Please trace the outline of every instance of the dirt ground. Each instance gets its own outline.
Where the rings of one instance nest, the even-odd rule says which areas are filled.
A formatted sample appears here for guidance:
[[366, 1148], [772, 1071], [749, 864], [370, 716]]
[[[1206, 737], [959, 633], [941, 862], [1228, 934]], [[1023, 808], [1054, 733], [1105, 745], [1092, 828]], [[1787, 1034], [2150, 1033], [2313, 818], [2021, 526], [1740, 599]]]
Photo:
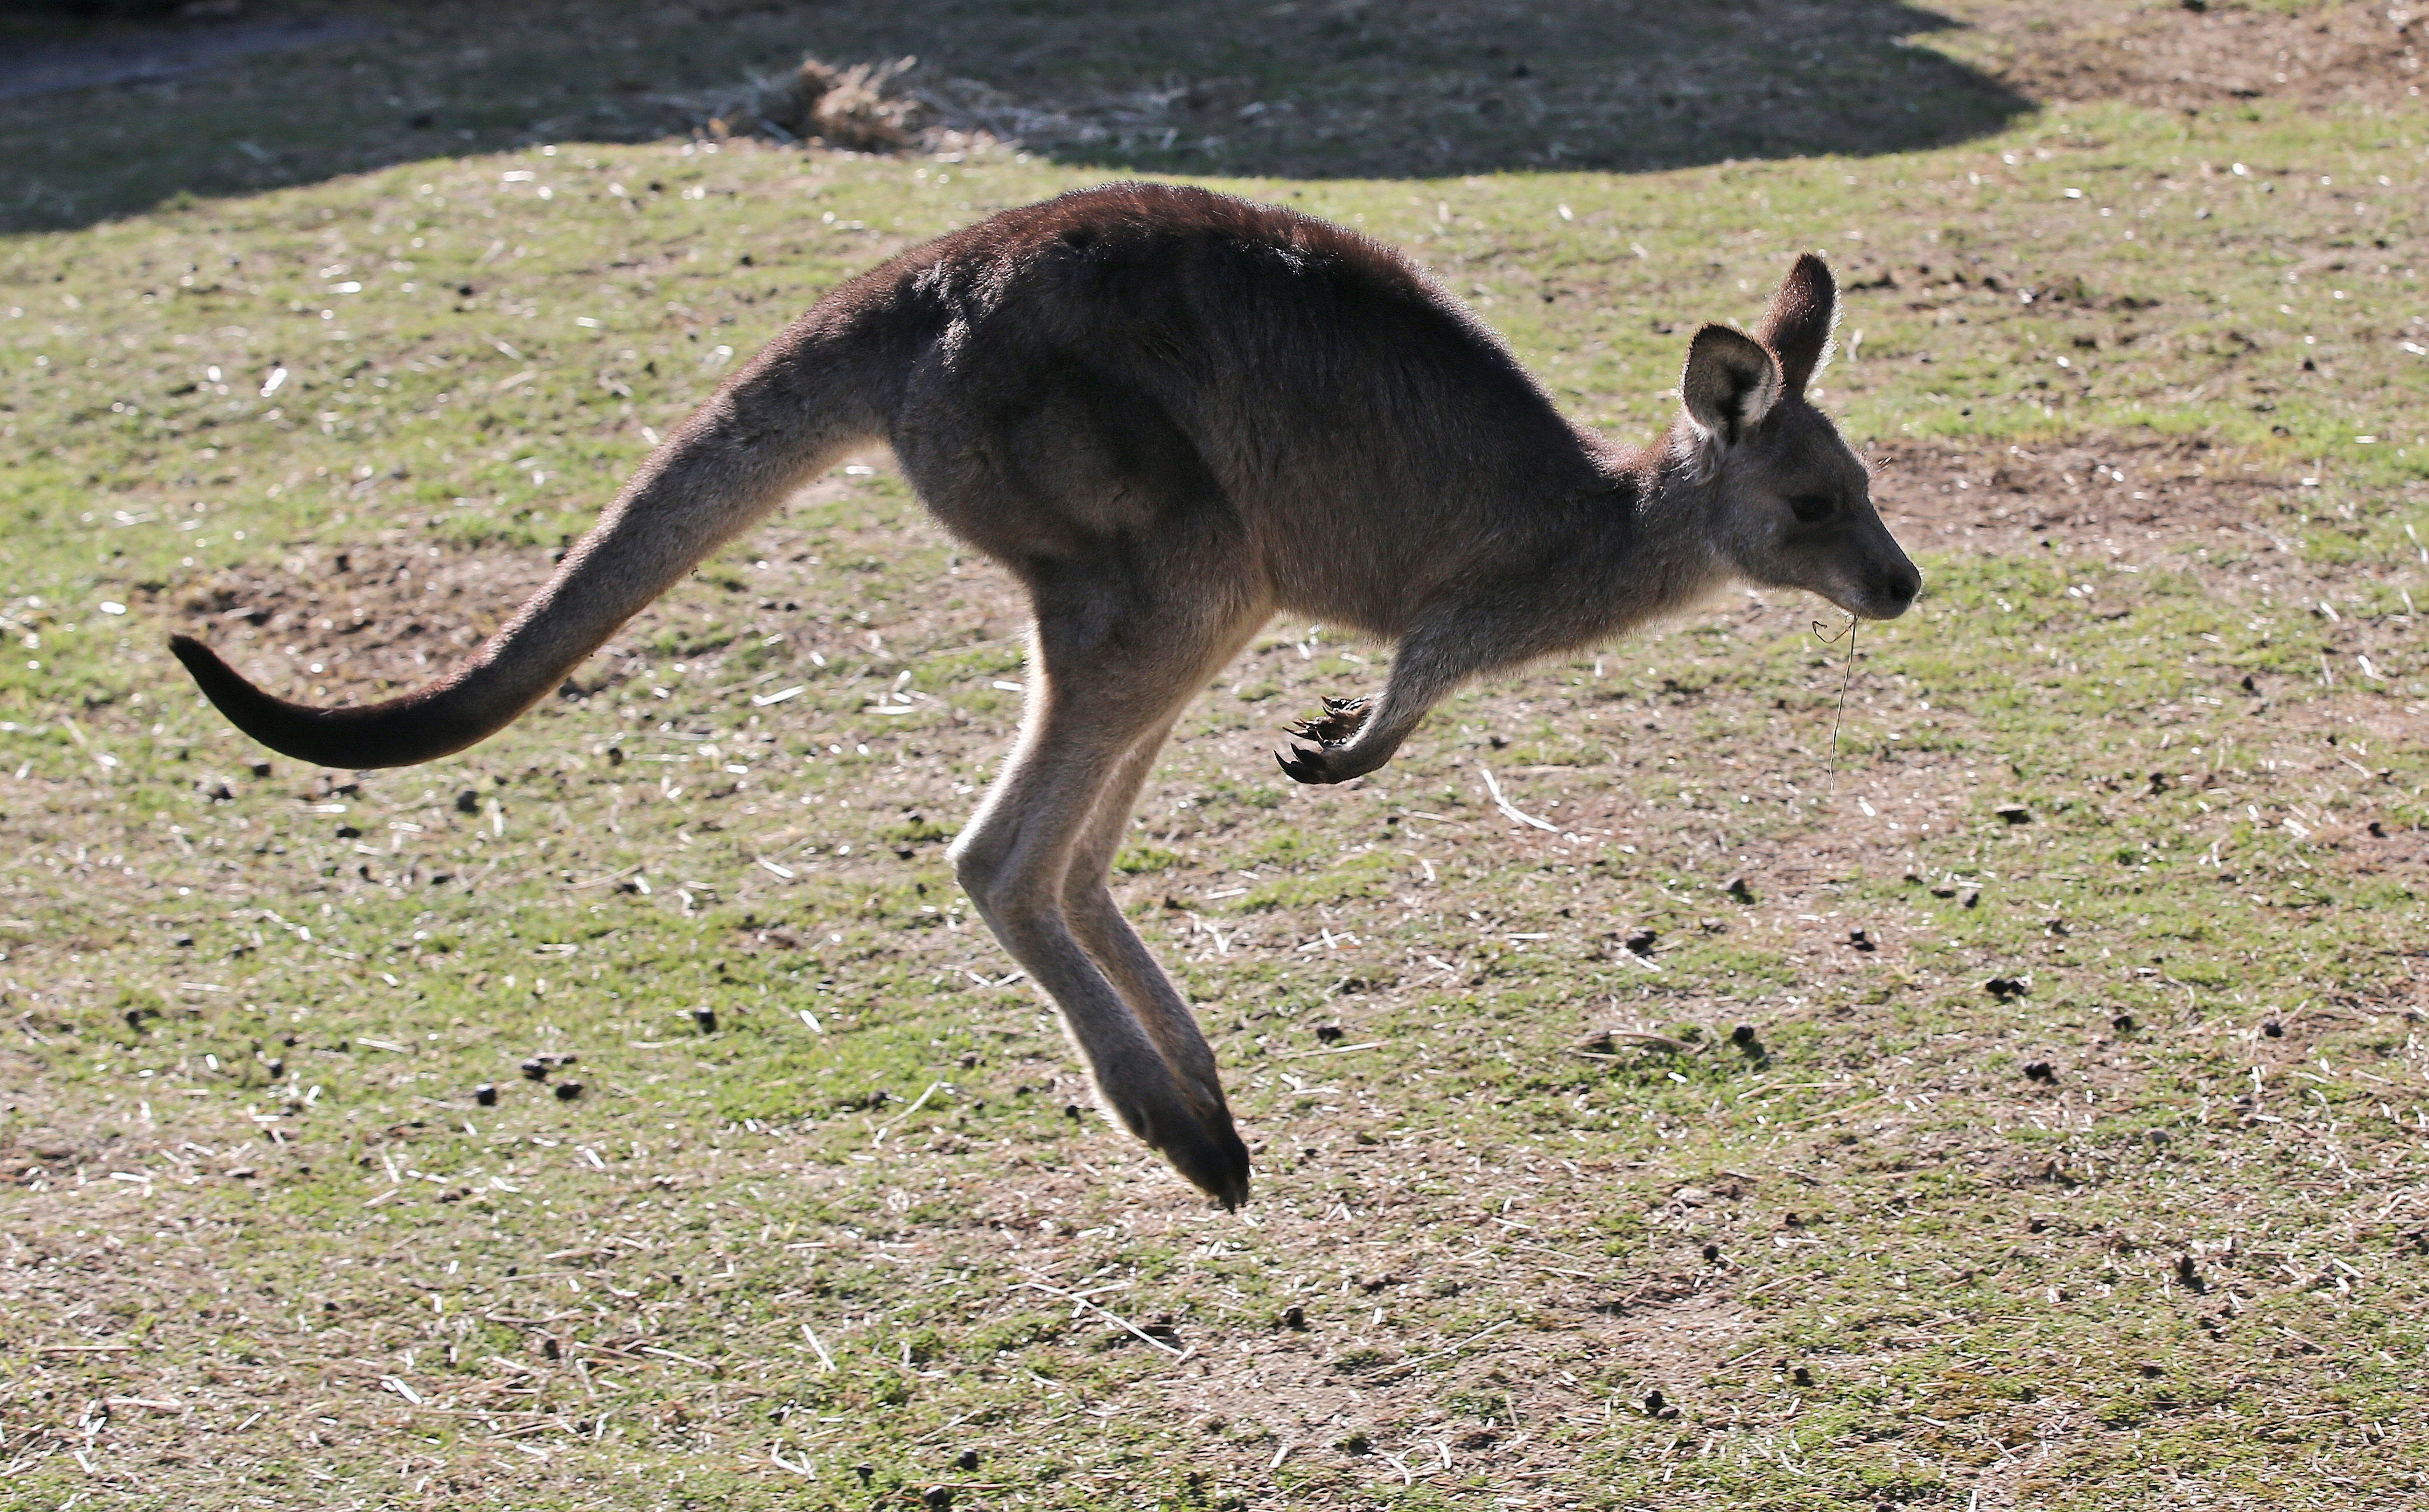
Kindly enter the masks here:
[[[1912, 1436], [1885, 1446], [1968, 1470], [1968, 1499], [1890, 1457], [1872, 1496], [1844, 1504], [2035, 1507], [2100, 1492], [2066, 1480], [2069, 1454], [2100, 1444], [2112, 1469], [2156, 1415], [2213, 1389], [2262, 1404], [2290, 1464], [2299, 1422], [2324, 1484], [2400, 1461], [2418, 1401], [2396, 1409], [2355, 1399], [2377, 1272], [2425, 1201], [2400, 1162], [2418, 1145], [2355, 1104], [2305, 1105], [2331, 1060], [2410, 1076], [2429, 971], [2417, 941], [2369, 936], [2387, 961], [2371, 992], [2248, 1001], [2239, 983], [2176, 978], [2169, 958], [2107, 961], [2096, 929], [2037, 907], [1996, 964], [1957, 948], [1948, 920], [1987, 894], [1986, 910], [2030, 896], [2027, 814], [2011, 836], [1979, 812], [2024, 777], [1986, 701], [2006, 690], [1922, 682], [1858, 656], [1849, 761], [1830, 769], [1837, 648], [1816, 648], [1804, 680], [1751, 686], [1723, 675], [1730, 649], [1774, 646], [1808, 611], [1785, 597], [1733, 599], [1646, 647], [1500, 679], [1445, 708], [1374, 783], [1234, 799], [1272, 775], [1269, 751], [1320, 697], [1380, 678], [1303, 626], [1276, 624], [1193, 710], [1142, 803], [1141, 844], [1172, 858], [1116, 883], [1153, 948], [1198, 987], [1258, 1164], [1258, 1198], [1243, 1216], [1208, 1211], [1131, 1142], [1084, 1122], [1087, 1087], [981, 929], [823, 945], [777, 874], [749, 866], [721, 901], [753, 922], [695, 947], [736, 963], [800, 962], [814, 979], [902, 974], [967, 1011], [957, 1097], [1039, 1109], [1047, 1131], [944, 1124], [884, 1151], [856, 1134], [847, 1158], [814, 1144], [831, 1131], [740, 1116], [693, 1149], [629, 1159], [581, 1121], [673, 1076], [690, 1090], [731, 1085], [714, 1048], [605, 1032], [481, 1042], [493, 1076], [550, 1112], [524, 1055], [580, 1049], [590, 1102], [566, 1102], [543, 1160], [569, 1219], [514, 1210], [543, 1258], [475, 1271], [443, 1306], [475, 1309], [491, 1362], [407, 1403], [445, 1236], [491, 1233], [504, 1197], [413, 1166], [418, 1142], [472, 1114], [468, 1085], [390, 1081], [408, 1112], [310, 1144], [265, 1134], [229, 1108], [224, 1137], [46, 1082], [33, 1054], [58, 1027], [37, 997], [111, 1000], [112, 950], [167, 917], [141, 867], [189, 867], [212, 912], [289, 930], [304, 900], [248, 892], [270, 875], [405, 897], [442, 885], [400, 849], [379, 854], [380, 820], [436, 850], [488, 817], [458, 812], [436, 777], [290, 823], [284, 872], [78, 844], [41, 859], [90, 900], [88, 935], [0, 920], [9, 1093], [0, 1178], [21, 1185], [0, 1300], [43, 1333], [14, 1361], [1, 1453], [64, 1459], [106, 1434], [116, 1462], [195, 1485], [283, 1462], [285, 1505], [334, 1494], [323, 1462], [393, 1474], [393, 1505], [473, 1505], [497, 1487], [561, 1473], [564, 1504], [591, 1504], [576, 1459], [606, 1431], [617, 1375], [657, 1382], [697, 1360], [668, 1320], [723, 1317], [704, 1256], [743, 1257], [777, 1317], [733, 1323], [719, 1367], [652, 1398], [633, 1427], [669, 1455], [749, 1450], [768, 1505], [802, 1494], [805, 1464], [840, 1421], [799, 1411], [825, 1344], [795, 1335], [801, 1320], [843, 1316], [875, 1338], [890, 1307], [1009, 1339], [1042, 1306], [1099, 1355], [1162, 1368], [1099, 1393], [983, 1359], [964, 1372], [998, 1396], [903, 1449], [920, 1485], [1001, 1489], [985, 1471], [1030, 1437], [1074, 1444], [1066, 1487], [1127, 1505], [1165, 1467], [1120, 1456], [1176, 1426], [1232, 1505], [1372, 1505], [1360, 1487], [1567, 1505], [1620, 1430], [1670, 1421], [1652, 1390], [1689, 1406], [1665, 1467], [1723, 1445], [1852, 1460], [1881, 1420], [1828, 1416], [1834, 1393], [1890, 1392], [1887, 1362], [2006, 1331], [1981, 1358], [1904, 1383]], [[2073, 764], [2044, 796], [2126, 814], [2154, 797], [2267, 803], [2315, 843], [2320, 873], [2409, 889], [2429, 885], [2429, 830], [2383, 821], [2419, 715], [2325, 661], [2408, 655], [2418, 618], [2350, 612], [2397, 579], [2336, 564], [2304, 543], [2349, 524], [2302, 475], [2222, 447], [2141, 434], [1983, 449], [1889, 439], [1868, 451], [1882, 513], [1926, 567], [1981, 580], [2011, 567], [2095, 625], [2129, 618], [2165, 590], [2300, 629], [2323, 656], [2247, 679], [2206, 662], [2198, 635], [2163, 655], [2195, 669], [2152, 717], [2153, 749]], [[887, 675], [943, 653], [1014, 654], [1021, 607], [994, 568], [966, 559], [934, 595], [862, 607], [825, 565], [946, 560], [950, 546], [870, 485], [828, 480], [757, 534], [719, 583], [687, 583], [585, 668], [568, 696], [592, 701], [555, 727], [566, 762], [675, 777], [752, 817], [762, 861], [871, 901], [938, 875], [938, 836], [975, 801], [964, 781], [1010, 739], [1008, 665], [934, 689], [953, 713], [860, 774], [855, 818], [813, 821], [713, 766], [643, 766], [661, 756], [615, 723], [616, 695], [649, 697], [670, 654], [649, 647], [713, 610], [722, 622], [697, 644], [702, 680], [759, 639], [791, 635], [769, 672], [882, 637]], [[552, 569], [552, 551], [433, 545], [420, 530], [366, 531], [151, 591], [138, 613], [207, 636], [270, 687], [317, 700], [364, 698], [425, 680], [502, 621]], [[1949, 7], [1971, 29], [1932, 34], [1981, 61], [1991, 114], [2028, 98], [2226, 108], [2257, 98], [2372, 105], [2411, 96], [2421, 25], [2401, 8]], [[1361, 168], [1343, 140], [1370, 130], [1399, 157], [1423, 144], [1424, 103], [1363, 85], [1299, 99], [1281, 127], [1254, 77], [1213, 65], [1154, 90], [1007, 66], [988, 86], [1041, 143], [1091, 162], [1168, 131], [1267, 142], [1248, 167]], [[1749, 1073], [1720, 1095], [1771, 1110], [1760, 1162], [1716, 1163], [1665, 1127], [1642, 1159], [1575, 1159], [1561, 1139], [1472, 1146], [1450, 1111], [1478, 1101], [1641, 1103], [1715, 1066]], [[1457, 56], [1458, 88], [1540, 110], [1537, 153], [1612, 92], [1591, 83], [1545, 102], [1480, 32], [1503, 24], [1558, 28], [1472, 6], [1273, 8], [1283, 45], [1405, 30]], [[1374, 805], [1373, 845], [1389, 859], [1364, 896], [1293, 895], [1297, 863], [1266, 861], [1317, 815]], [[359, 1152], [368, 1182], [384, 1158], [396, 1231], [241, 1197]], [[2232, 1083], [2125, 1150], [2072, 1141], [2108, 1109], [2164, 1085], [2188, 1103], [2187, 1046], [2232, 1045]], [[2334, 908], [2239, 860], [2207, 868], [2200, 898], [2248, 900], [2271, 945], [2300, 940]], [[1781, 1345], [1778, 1318], [1832, 1280], [1799, 1260], [1903, 1257], [1861, 1312]], [[1743, 986], [1675, 965], [1684, 948], [1739, 945], [1788, 983], [1760, 1007], [1757, 1047], [1728, 1044]], [[1906, 7], [1729, 11], [1794, 38], [1843, 28], [1905, 37], [1941, 19]], [[232, 1257], [358, 1227], [283, 1292], [227, 1295]], [[191, 780], [318, 802], [345, 774], [256, 774], [235, 743], [198, 750]], [[117, 792], [45, 776], [9, 788], [11, 812], [107, 829]], [[2070, 698], [2099, 634], [2017, 652], [2025, 697]], [[523, 852], [508, 863], [601, 907], [641, 906], [630, 881]], [[1715, 110], [1732, 53], [1689, 70], [1663, 130], [1692, 140]], [[1895, 982], [1912, 1058], [1868, 1056], [1867, 983]], [[2230, 1214], [2296, 1212], [2308, 1248], [2280, 1236], [2245, 1245], [2218, 1238]], [[1532, 1018], [1427, 1023], [1442, 997], [1502, 995]], [[2227, 761], [2186, 743], [2211, 730], [2249, 747], [2233, 798], [2208, 786]], [[810, 698], [769, 705], [755, 739], [807, 744]], [[1523, 161], [1489, 135], [1459, 136], [1424, 165]], [[1927, 599], [1922, 623], [1952, 642], [1989, 627], [1993, 603], [1951, 615]], [[1990, 829], [1961, 869], [1924, 863], [1968, 818]], [[1155, 1288], [1115, 1285], [1134, 1246], [1176, 1257]], [[1442, 1061], [1488, 1046], [1511, 1081], [1443, 1077]], [[1512, 985], [1547, 958], [1574, 991], [1527, 997]], [[1502, 822], [1479, 767], [1551, 828]], [[2133, 1288], [2146, 1312], [2117, 1323], [2086, 1299]], [[290, 1055], [315, 1066], [361, 1054], [307, 1034]], [[203, 1425], [274, 1417], [223, 1454]], [[212, 1002], [208, 981], [162, 982], [173, 1012]], [[832, 8], [875, 57], [878, 11]], [[647, 859], [661, 888], [692, 875], [674, 847]], [[2234, 1338], [2233, 1382], [2220, 1383], [2201, 1341]], [[186, 1352], [154, 1370], [126, 1339], [158, 1337]], [[1270, 1489], [1278, 1473], [1325, 1472], [1314, 1499]], [[708, 7], [720, 25], [753, 25], [786, 8]], [[2271, 1505], [2269, 1490], [2204, 1489], [2206, 1504]], [[1583, 882], [1595, 849], [1628, 846], [1626, 866]], [[913, 1504], [897, 1467], [867, 1497]], [[431, 27], [467, 27], [478, 8], [433, 8]], [[2165, 1165], [2170, 1138], [2223, 1166]]]
[[2192, 112], [2242, 101], [2288, 97], [2323, 106], [2352, 102], [2391, 104], [2420, 96], [2429, 13], [2412, 5], [2337, 4], [2290, 7], [2144, 0], [2070, 7], [2067, 22], [2054, 26], [2032, 8], [1975, 2], [1952, 7], [1979, 28], [1962, 51], [2011, 87], [2040, 101], [2117, 100]]

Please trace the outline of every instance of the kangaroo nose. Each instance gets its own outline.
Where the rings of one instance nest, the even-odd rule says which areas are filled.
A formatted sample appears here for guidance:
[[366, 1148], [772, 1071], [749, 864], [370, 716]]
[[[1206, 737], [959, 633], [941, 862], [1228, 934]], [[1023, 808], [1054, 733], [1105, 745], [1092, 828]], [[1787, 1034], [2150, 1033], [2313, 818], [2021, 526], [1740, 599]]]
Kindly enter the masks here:
[[1909, 562], [1886, 575], [1877, 591], [1879, 599], [1886, 612], [1882, 617], [1896, 617], [1907, 610], [1920, 592], [1921, 579], [1919, 571]]
[[1898, 607], [1893, 613], [1907, 613], [1917, 593], [1924, 591], [1924, 574], [1919, 574], [1911, 562], [1908, 562], [1897, 571], [1892, 571], [1888, 582], [1888, 592], [1884, 596]]

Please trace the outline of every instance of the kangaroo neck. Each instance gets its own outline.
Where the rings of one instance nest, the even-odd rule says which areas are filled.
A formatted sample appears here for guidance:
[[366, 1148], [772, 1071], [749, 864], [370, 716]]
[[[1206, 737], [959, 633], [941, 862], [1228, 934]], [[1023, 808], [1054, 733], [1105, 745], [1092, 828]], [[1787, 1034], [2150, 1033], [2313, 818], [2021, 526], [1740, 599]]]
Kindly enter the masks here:
[[1717, 484], [1664, 440], [1661, 445], [1621, 454], [1611, 508], [1594, 551], [1586, 554], [1602, 594], [1604, 633], [1621, 633], [1691, 606], [1727, 576], [1710, 525]]

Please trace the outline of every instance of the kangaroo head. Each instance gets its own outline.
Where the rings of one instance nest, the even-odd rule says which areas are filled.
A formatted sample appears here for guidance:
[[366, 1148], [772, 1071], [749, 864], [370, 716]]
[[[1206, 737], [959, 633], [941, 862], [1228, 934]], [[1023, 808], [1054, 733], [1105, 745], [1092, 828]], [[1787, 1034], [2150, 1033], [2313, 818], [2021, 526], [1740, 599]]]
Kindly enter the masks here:
[[1836, 285], [1825, 262], [1809, 253], [1793, 264], [1755, 337], [1720, 324], [1706, 324], [1692, 340], [1681, 385], [1683, 411], [1673, 439], [1692, 457], [1710, 492], [1711, 543], [1727, 567], [1746, 580], [1768, 585], [1809, 589], [1859, 618], [1888, 619], [1903, 614], [1920, 590], [1920, 574], [1880, 519], [1870, 499], [1868, 472], [1826, 417], [1805, 399], [1806, 385], [1827, 355], [1837, 307]]

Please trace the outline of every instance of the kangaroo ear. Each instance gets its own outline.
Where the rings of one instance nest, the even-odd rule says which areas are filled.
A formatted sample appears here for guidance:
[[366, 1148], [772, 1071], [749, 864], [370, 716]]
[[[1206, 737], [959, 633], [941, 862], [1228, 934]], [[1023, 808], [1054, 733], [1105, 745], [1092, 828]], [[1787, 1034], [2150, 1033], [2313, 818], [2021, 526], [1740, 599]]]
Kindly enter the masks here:
[[1768, 349], [1743, 334], [1720, 324], [1706, 324], [1693, 337], [1680, 386], [1681, 397], [1691, 420], [1705, 435], [1731, 445], [1771, 410], [1782, 391], [1782, 367]]
[[1828, 360], [1837, 312], [1837, 285], [1826, 264], [1814, 254], [1800, 255], [1780, 287], [1757, 335], [1778, 356], [1787, 393], [1801, 396], [1815, 372]]

